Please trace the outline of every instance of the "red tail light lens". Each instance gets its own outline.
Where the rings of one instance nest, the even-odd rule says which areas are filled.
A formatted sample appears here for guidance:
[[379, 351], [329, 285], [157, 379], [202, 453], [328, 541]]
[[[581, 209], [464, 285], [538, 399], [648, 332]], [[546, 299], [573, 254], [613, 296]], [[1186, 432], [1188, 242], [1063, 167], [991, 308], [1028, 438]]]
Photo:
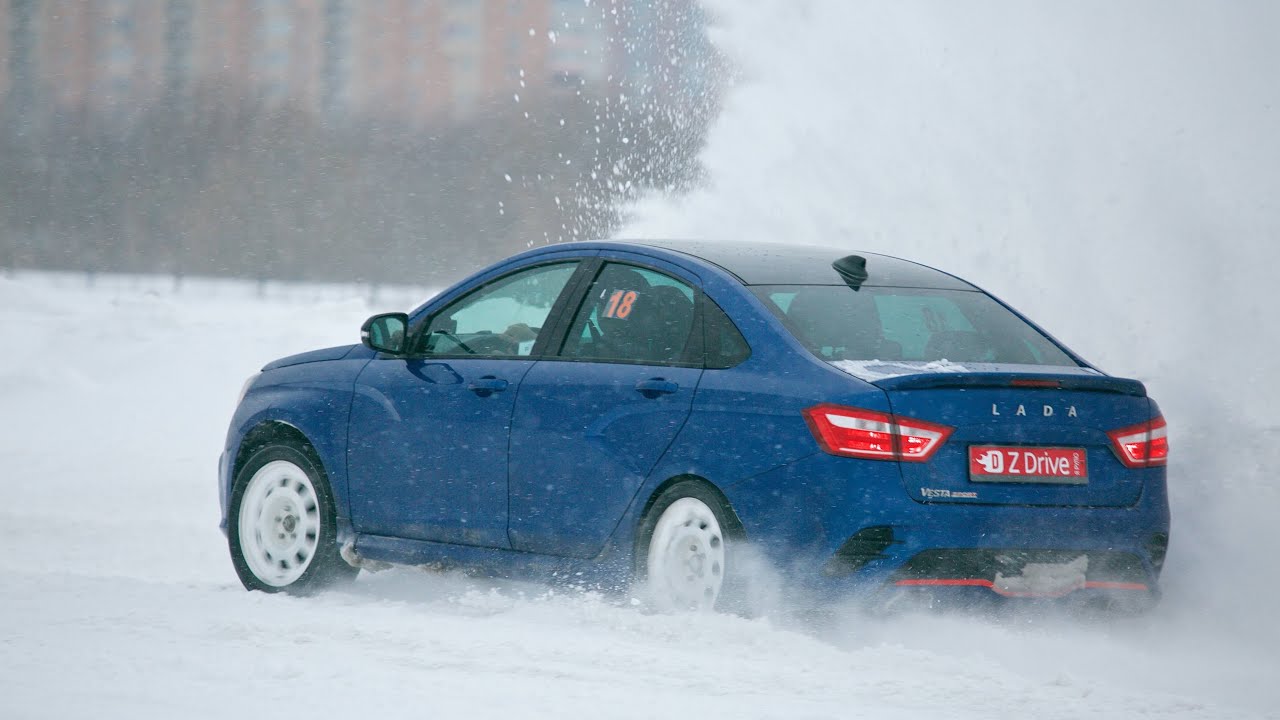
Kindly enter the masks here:
[[1163, 417], [1157, 417], [1149, 421], [1136, 425], [1108, 432], [1114, 450], [1124, 465], [1131, 468], [1139, 468], [1166, 465], [1168, 456], [1167, 426]]
[[896, 460], [912, 462], [926, 462], [953, 432], [953, 428], [885, 413], [829, 404], [822, 404], [804, 410], [803, 414], [817, 441], [824, 451], [834, 455], [867, 459]]

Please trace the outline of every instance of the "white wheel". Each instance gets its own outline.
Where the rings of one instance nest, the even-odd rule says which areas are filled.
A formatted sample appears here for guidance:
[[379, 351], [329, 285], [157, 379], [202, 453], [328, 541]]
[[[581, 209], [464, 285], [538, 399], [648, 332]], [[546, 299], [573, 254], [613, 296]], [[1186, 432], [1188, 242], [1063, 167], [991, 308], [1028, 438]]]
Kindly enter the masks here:
[[342, 561], [338, 549], [334, 504], [325, 474], [311, 451], [290, 445], [276, 444], [255, 451], [238, 473], [230, 500], [228, 523], [228, 543], [235, 571], [247, 589], [271, 592], [283, 591], [298, 594], [306, 594], [356, 575], [359, 570]]
[[649, 542], [646, 567], [650, 594], [655, 606], [662, 610], [710, 610], [714, 608], [723, 586], [726, 566], [726, 546], [724, 534], [716, 514], [704, 501], [695, 497], [682, 497], [669, 504], [658, 517]]
[[319, 539], [321, 520], [315, 487], [305, 471], [290, 461], [275, 460], [260, 467], [250, 479], [242, 496], [238, 522], [239, 537], [244, 560], [255, 577], [265, 584], [275, 587], [289, 586], [300, 578], [314, 559]]

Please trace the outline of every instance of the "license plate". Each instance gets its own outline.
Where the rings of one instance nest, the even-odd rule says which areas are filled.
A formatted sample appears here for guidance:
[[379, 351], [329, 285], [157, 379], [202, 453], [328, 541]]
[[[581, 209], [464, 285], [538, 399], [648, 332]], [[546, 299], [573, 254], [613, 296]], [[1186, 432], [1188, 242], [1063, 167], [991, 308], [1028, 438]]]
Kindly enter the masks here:
[[1088, 475], [1086, 450], [1078, 448], [1016, 447], [982, 445], [969, 447], [969, 470], [971, 482], [1010, 482], [1072, 484], [1088, 484]]
[[1088, 586], [1086, 575], [1089, 561], [1087, 556], [1082, 556], [1070, 562], [1062, 563], [1027, 563], [1018, 576], [1005, 576], [997, 572], [991, 588], [999, 594], [1010, 597], [1059, 597]]

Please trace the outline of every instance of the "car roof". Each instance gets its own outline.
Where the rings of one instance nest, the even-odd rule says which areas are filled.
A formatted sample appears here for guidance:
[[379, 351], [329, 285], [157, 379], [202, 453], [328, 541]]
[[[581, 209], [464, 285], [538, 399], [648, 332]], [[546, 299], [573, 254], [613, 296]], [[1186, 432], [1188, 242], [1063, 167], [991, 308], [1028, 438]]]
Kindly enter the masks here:
[[609, 245], [629, 244], [659, 248], [694, 257], [717, 266], [735, 276], [745, 285], [844, 285], [842, 277], [833, 267], [833, 262], [851, 255], [858, 255], [865, 259], [866, 279], [862, 286], [926, 288], [976, 290], [975, 286], [947, 273], [913, 262], [885, 255], [838, 247], [775, 243], [740, 243], [686, 240], [629, 239], [605, 243]]

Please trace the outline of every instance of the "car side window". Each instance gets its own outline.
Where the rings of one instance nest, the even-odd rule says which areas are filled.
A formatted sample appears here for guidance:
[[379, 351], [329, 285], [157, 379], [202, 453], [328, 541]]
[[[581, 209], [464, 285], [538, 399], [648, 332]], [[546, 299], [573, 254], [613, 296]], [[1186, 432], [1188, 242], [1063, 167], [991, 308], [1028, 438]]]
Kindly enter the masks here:
[[736, 326], [723, 310], [712, 300], [704, 296], [703, 306], [705, 367], [709, 369], [726, 369], [738, 365], [750, 356], [751, 349]]
[[567, 358], [652, 364], [683, 364], [702, 360], [688, 358], [695, 314], [694, 289], [683, 281], [653, 270], [617, 263], [606, 263], [598, 274], [577, 311], [560, 352], [561, 356]]
[[419, 338], [418, 354], [431, 355], [496, 357], [517, 357], [530, 355], [539, 336], [546, 328], [546, 320], [554, 304], [578, 266], [578, 261], [572, 261], [539, 266], [516, 272], [489, 283], [457, 300], [433, 316], [426, 330]]

